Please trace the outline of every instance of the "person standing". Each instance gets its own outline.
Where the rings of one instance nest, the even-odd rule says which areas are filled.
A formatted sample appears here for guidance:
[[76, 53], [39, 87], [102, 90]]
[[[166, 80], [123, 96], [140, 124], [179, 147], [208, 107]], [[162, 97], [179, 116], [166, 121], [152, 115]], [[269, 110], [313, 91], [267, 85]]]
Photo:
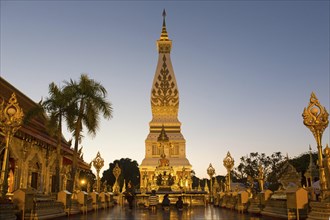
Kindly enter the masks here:
[[179, 211], [183, 210], [183, 201], [181, 196], [179, 196], [177, 202], [176, 203], [176, 207]]
[[169, 210], [170, 205], [169, 194], [165, 194], [162, 202], [162, 206], [164, 210]]
[[133, 204], [135, 196], [135, 189], [132, 183], [131, 182], [130, 180], [127, 185], [127, 186], [126, 190], [124, 194], [125, 194], [125, 197], [129, 205], [129, 208], [130, 210], [133, 209]]

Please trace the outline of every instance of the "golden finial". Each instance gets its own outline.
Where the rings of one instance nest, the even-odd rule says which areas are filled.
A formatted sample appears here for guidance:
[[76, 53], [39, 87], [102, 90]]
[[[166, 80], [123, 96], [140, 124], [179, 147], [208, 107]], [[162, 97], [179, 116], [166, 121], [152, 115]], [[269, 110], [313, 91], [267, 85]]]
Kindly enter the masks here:
[[166, 28], [166, 21], [165, 23], [166, 12], [164, 8], [162, 15], [163, 17], [163, 23], [161, 35], [159, 40], [157, 41], [157, 45], [159, 53], [170, 53], [172, 45], [172, 41], [168, 38], [168, 34]]

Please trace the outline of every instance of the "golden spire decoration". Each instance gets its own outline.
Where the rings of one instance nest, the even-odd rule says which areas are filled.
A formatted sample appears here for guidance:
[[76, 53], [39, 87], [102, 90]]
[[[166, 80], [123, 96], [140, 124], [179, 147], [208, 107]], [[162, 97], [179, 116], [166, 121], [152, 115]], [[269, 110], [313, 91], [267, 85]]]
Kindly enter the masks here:
[[166, 17], [166, 12], [164, 8], [163, 12], [162, 17], [163, 15], [163, 22], [161, 35], [159, 40], [157, 40], [157, 46], [159, 53], [170, 53], [172, 45], [172, 41], [168, 38], [168, 33], [167, 33], [165, 17]]

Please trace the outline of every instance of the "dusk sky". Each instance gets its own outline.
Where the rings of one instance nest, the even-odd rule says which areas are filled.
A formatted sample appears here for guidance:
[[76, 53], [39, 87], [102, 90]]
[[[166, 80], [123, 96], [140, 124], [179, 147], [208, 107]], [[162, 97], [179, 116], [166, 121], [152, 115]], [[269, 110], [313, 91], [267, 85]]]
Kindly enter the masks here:
[[[309, 102], [312, 90], [329, 113], [329, 10], [329, 1], [144, 1], [30, 1], [1, 1], [1, 66], [0, 73], [3, 78], [36, 102], [48, 95], [48, 85], [52, 82], [62, 86], [64, 80], [77, 80], [82, 73], [87, 73], [90, 78], [100, 82], [108, 90], [108, 98], [113, 105], [113, 117], [110, 121], [102, 120], [100, 129], [95, 138], [86, 135], [82, 142], [85, 162], [91, 162], [99, 150], [106, 164], [103, 170], [109, 168], [108, 164], [119, 158], [131, 158], [141, 164], [145, 154], [145, 140], [149, 132], [149, 123], [152, 117], [150, 95], [158, 58], [156, 43], [160, 36], [162, 24], [162, 12], [165, 7], [167, 14], [166, 21], [169, 37], [173, 42], [171, 58], [178, 85], [180, 98], [179, 117], [182, 133], [186, 140], [186, 155], [198, 177], [207, 177], [206, 170], [211, 162], [218, 175], [225, 175], [223, 160], [229, 150], [235, 160], [235, 167], [239, 164], [240, 158], [252, 152], [271, 154], [279, 151], [292, 157], [308, 151], [309, 145], [316, 151], [316, 143], [311, 132], [303, 124], [302, 112]], [[329, 127], [323, 135], [323, 147], [329, 142]], [[65, 131], [68, 140], [72, 137]]]

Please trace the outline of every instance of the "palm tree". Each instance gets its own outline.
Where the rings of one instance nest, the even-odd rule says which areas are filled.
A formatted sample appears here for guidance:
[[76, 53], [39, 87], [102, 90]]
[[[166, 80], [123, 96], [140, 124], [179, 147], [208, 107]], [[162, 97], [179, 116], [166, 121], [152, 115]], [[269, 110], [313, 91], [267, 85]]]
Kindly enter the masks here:
[[43, 102], [42, 100], [34, 107], [29, 110], [26, 115], [24, 119], [25, 124], [29, 122], [32, 118], [37, 117], [41, 117], [45, 118], [45, 124], [47, 131], [51, 136], [55, 136], [57, 138], [56, 145], [56, 157], [55, 184], [54, 188], [56, 193], [60, 191], [60, 161], [61, 157], [60, 157], [62, 138], [62, 123], [63, 117], [66, 118], [70, 111], [69, 100], [67, 95], [63, 92], [63, 88], [57, 87], [53, 81], [49, 86], [49, 90], [48, 92], [49, 96]]
[[[88, 134], [95, 136], [97, 131], [99, 127], [100, 119], [100, 114], [102, 114], [105, 119], [110, 119], [112, 116], [112, 107], [111, 103], [107, 101], [106, 97], [107, 93], [106, 89], [99, 83], [90, 78], [85, 73], [80, 76], [79, 82], [73, 81], [71, 78], [69, 82], [65, 81], [66, 86], [63, 91], [71, 96], [71, 102], [75, 107], [75, 113], [68, 115], [68, 124], [69, 130], [73, 133], [74, 139], [74, 148], [73, 157], [72, 176], [73, 180], [76, 176], [77, 168], [77, 159], [78, 145], [82, 138], [83, 124], [87, 129]], [[75, 181], [72, 180], [70, 188], [71, 192], [73, 191]]]
[[60, 157], [62, 137], [62, 123], [63, 117], [67, 119], [67, 115], [70, 113], [70, 109], [69, 100], [70, 96], [69, 96], [64, 92], [63, 88], [60, 88], [53, 83], [49, 84], [49, 97], [47, 97], [45, 101], [41, 103], [42, 106], [48, 114], [49, 118], [48, 123], [48, 129], [50, 129], [50, 133], [55, 135], [57, 139], [56, 156], [56, 171], [55, 192], [59, 192], [60, 188]]

